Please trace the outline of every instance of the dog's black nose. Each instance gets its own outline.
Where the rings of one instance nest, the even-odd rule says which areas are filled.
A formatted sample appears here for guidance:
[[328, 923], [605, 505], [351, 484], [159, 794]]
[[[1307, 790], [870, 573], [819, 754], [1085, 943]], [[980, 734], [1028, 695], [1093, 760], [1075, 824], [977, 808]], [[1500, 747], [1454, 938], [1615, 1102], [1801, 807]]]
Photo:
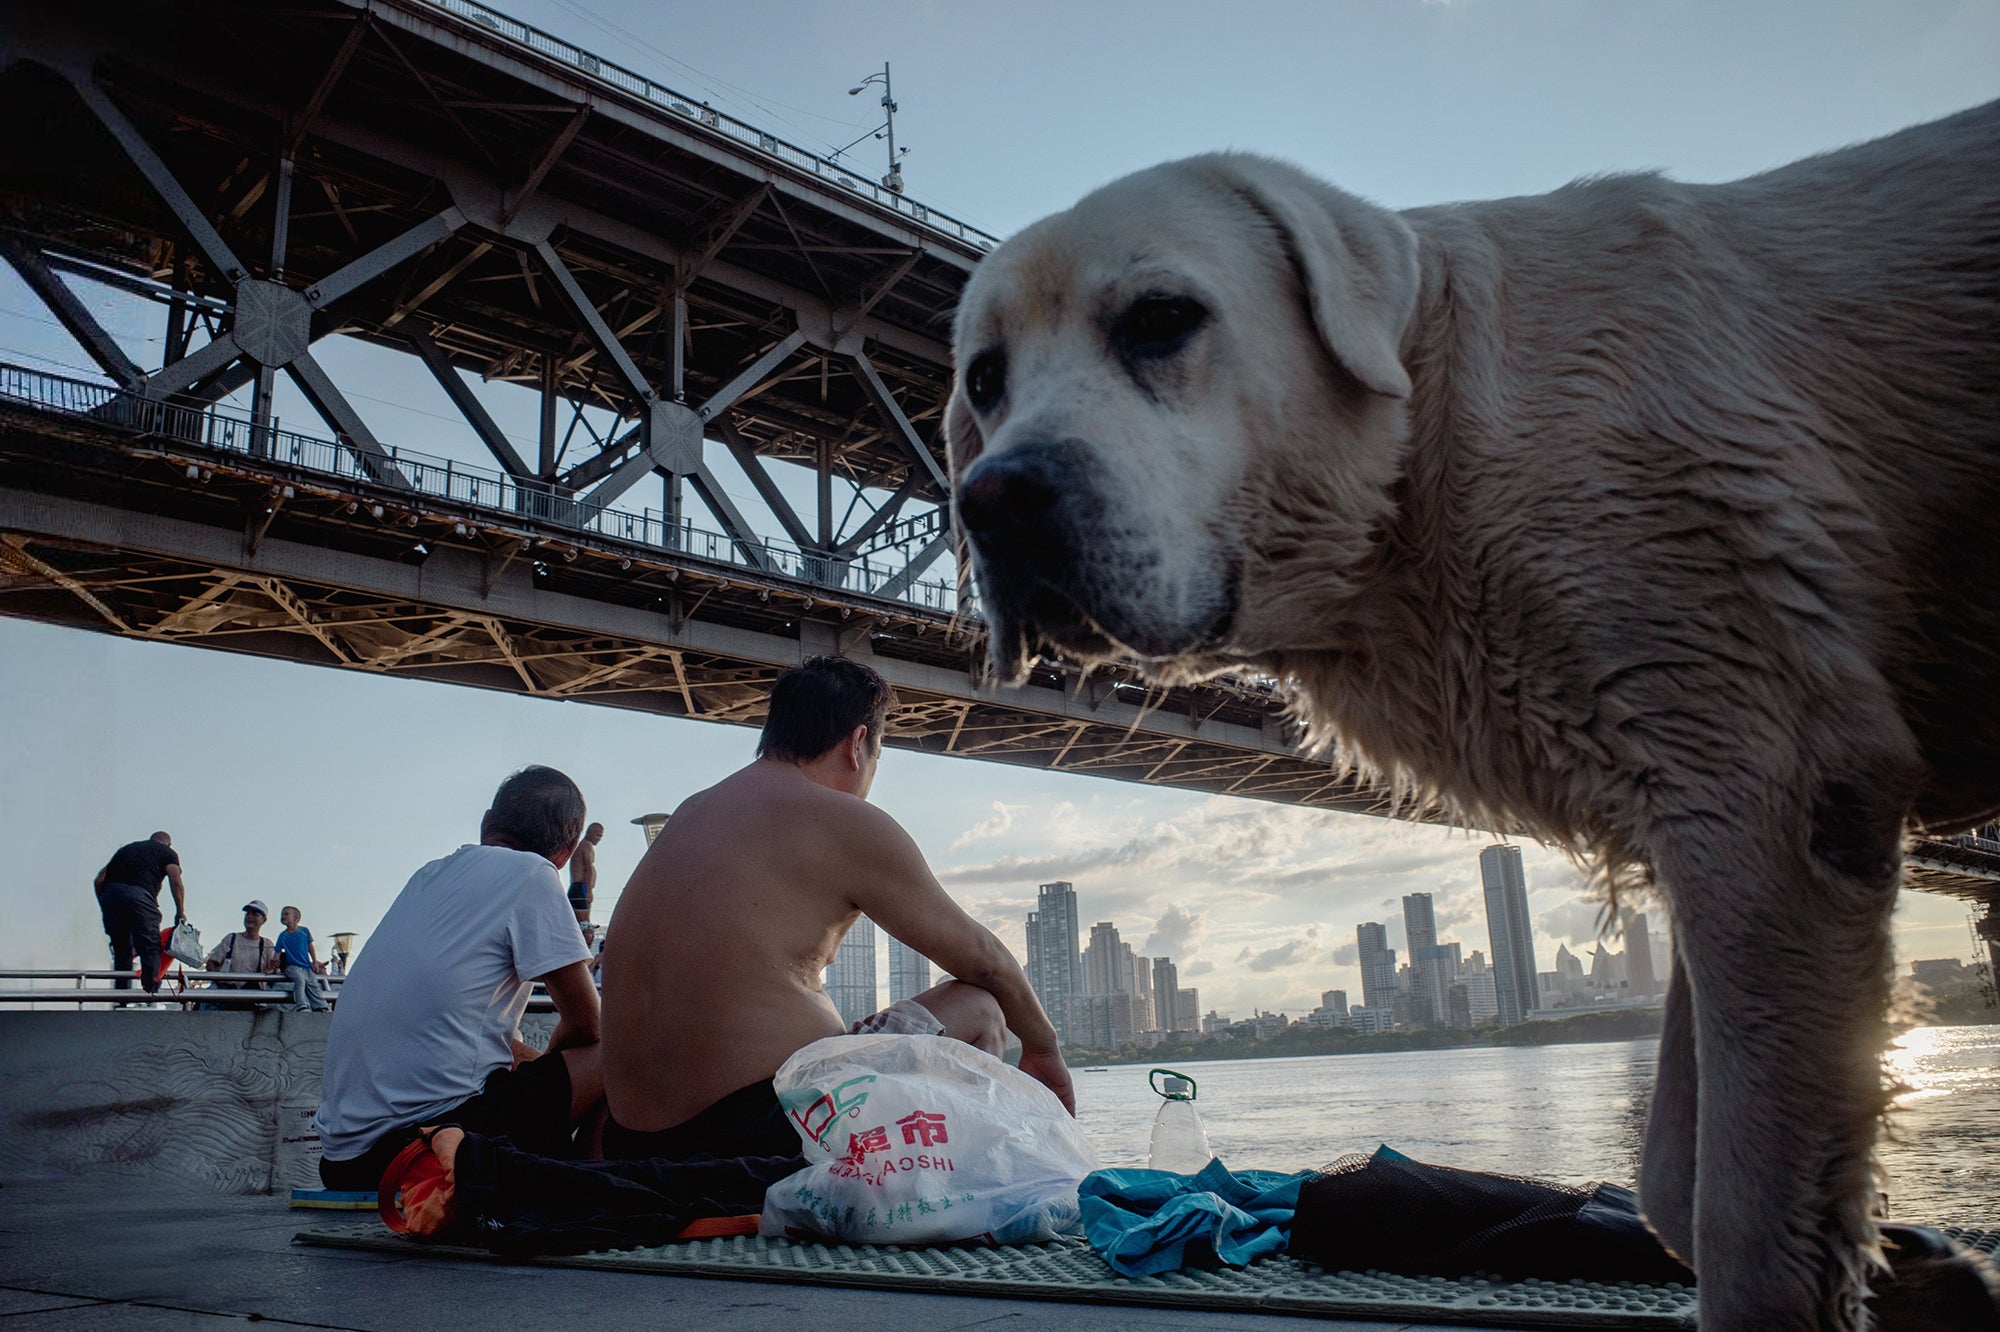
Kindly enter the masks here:
[[992, 537], [1019, 536], [1043, 528], [1063, 495], [1071, 470], [1068, 461], [1058, 456], [1059, 448], [1043, 445], [1027, 445], [986, 457], [970, 468], [957, 490], [956, 500], [960, 519], [970, 533]]

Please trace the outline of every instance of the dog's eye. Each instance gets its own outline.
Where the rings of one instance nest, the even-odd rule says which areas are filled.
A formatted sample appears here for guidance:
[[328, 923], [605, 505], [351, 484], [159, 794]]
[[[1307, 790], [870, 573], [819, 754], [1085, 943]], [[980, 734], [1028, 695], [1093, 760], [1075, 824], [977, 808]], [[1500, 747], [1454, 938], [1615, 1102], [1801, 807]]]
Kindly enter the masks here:
[[998, 401], [1004, 389], [1006, 366], [1004, 356], [997, 352], [984, 352], [975, 357], [966, 370], [964, 382], [967, 395], [972, 405], [980, 411], [987, 410]]
[[1127, 356], [1146, 358], [1163, 356], [1178, 350], [1206, 319], [1206, 310], [1191, 299], [1177, 296], [1146, 296], [1137, 301], [1120, 316], [1112, 329], [1112, 337], [1119, 350]]

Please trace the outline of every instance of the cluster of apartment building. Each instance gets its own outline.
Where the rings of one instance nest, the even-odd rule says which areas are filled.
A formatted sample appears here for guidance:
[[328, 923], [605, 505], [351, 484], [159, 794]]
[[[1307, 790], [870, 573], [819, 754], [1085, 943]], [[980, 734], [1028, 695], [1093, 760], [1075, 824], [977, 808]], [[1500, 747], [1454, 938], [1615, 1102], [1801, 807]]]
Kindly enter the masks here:
[[[879, 1001], [876, 942], [879, 930], [873, 921], [864, 916], [857, 920], [840, 946], [823, 979], [824, 990], [840, 1012], [842, 1021], [851, 1025], [886, 1006]], [[916, 996], [933, 985], [933, 972], [928, 958], [888, 936], [889, 1004]]]
[[1439, 939], [1432, 893], [1412, 893], [1402, 898], [1406, 956], [1399, 959], [1382, 922], [1362, 922], [1357, 928], [1358, 963], [1362, 978], [1362, 1003], [1350, 1006], [1344, 991], [1325, 992], [1321, 1006], [1304, 1019], [1310, 1026], [1346, 1027], [1364, 1033], [1416, 1028], [1470, 1028], [1490, 1023], [1507, 1025], [1567, 1009], [1659, 1003], [1665, 967], [1655, 965], [1652, 936], [1645, 914], [1628, 910], [1621, 915], [1626, 949], [1620, 954], [1599, 943], [1587, 971], [1566, 945], [1559, 945], [1553, 971], [1542, 972], [1537, 965], [1520, 848], [1498, 843], [1482, 850], [1479, 859], [1490, 955], [1474, 949], [1468, 955], [1460, 942]]
[[[1110, 921], [1091, 926], [1087, 946], [1080, 948], [1080, 914], [1073, 884], [1060, 881], [1038, 887], [1038, 908], [1027, 918], [1027, 975], [1064, 1044], [1103, 1049], [1157, 1044], [1175, 1036], [1190, 1037], [1200, 1032], [1198, 990], [1180, 987], [1174, 960], [1136, 955]], [[881, 1009], [877, 969], [877, 925], [863, 916], [847, 934], [823, 978], [824, 988], [845, 1022], [852, 1023]], [[893, 938], [887, 938], [890, 1004], [917, 995], [934, 983], [929, 961]]]
[[1068, 880], [1039, 885], [1036, 909], [1028, 913], [1025, 924], [1028, 979], [1065, 1044], [1110, 1050], [1130, 1044], [1145, 1047], [1200, 1033], [1198, 990], [1180, 987], [1177, 968], [1172, 958], [1142, 956], [1121, 939], [1115, 923], [1107, 921], [1092, 924], [1085, 944], [1076, 890]]

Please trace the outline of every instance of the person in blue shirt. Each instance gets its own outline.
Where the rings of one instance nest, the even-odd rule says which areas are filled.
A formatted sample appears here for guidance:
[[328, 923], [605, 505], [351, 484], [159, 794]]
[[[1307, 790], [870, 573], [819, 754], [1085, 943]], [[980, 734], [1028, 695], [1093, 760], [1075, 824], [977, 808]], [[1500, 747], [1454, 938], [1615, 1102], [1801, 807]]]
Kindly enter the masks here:
[[293, 1011], [328, 1011], [330, 1006], [319, 977], [320, 966], [310, 931], [302, 925], [302, 913], [295, 905], [282, 908], [281, 919], [284, 928], [276, 940], [277, 959], [294, 990]]

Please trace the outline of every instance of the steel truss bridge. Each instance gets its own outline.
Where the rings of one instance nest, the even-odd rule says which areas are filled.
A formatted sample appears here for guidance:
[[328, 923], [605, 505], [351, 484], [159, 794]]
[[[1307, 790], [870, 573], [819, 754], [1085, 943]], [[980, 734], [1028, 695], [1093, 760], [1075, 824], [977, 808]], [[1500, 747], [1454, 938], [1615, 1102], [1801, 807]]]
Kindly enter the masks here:
[[[1020, 690], [985, 683], [977, 608], [960, 600], [939, 428], [950, 380], [947, 322], [965, 278], [994, 238], [797, 146], [470, 0], [72, 0], [0, 13], [0, 255], [97, 366], [92, 381], [0, 364], [0, 613], [120, 634], [723, 722], [756, 723], [773, 674], [817, 651], [867, 658], [900, 688], [890, 742], [908, 748], [1305, 805], [1384, 814], [1390, 802], [1302, 752], [1275, 689], [1253, 680], [1157, 691], [1124, 674], [1043, 662]], [[491, 465], [429, 456], [378, 436], [315, 350], [335, 333], [402, 354], [436, 378]], [[1919, 843], [1911, 885], [1992, 902], [2000, 844]], [[78, 280], [151, 304], [161, 328], [159, 364], [141, 364], [89, 311]], [[466, 376], [521, 385], [539, 396], [537, 448], [524, 454], [468, 386]], [[737, 508], [715, 467], [724, 456], [753, 486], [783, 537], [762, 533]], [[319, 418], [308, 432], [273, 411], [282, 372]], [[795, 508], [780, 477], [810, 474], [814, 503]], [[599, 433], [586, 407], [619, 422]]]
[[[1273, 691], [1253, 681], [1151, 692], [1128, 677], [1048, 665], [1021, 691], [984, 685], [977, 613], [959, 604], [938, 425], [951, 374], [945, 328], [962, 282], [992, 237], [476, 3], [403, 0], [156, 4], [16, 5], [0, 18], [0, 102], [12, 118], [0, 182], [0, 253], [101, 371], [93, 383], [7, 365], [0, 377], [0, 612], [123, 634], [725, 722], [755, 723], [775, 671], [822, 650], [869, 658], [903, 695], [890, 741], [909, 748], [1323, 806], [1379, 810], [1382, 801], [1299, 751]], [[492, 459], [485, 467], [428, 456], [379, 437], [317, 351], [335, 333], [405, 354], [435, 377]], [[89, 312], [78, 279], [152, 303], [163, 331], [159, 365], [140, 365]], [[517, 449], [466, 381], [516, 382], [540, 396], [538, 449]], [[761, 535], [730, 500], [717, 466], [741, 470], [783, 533]], [[313, 407], [314, 430], [273, 419], [280, 372]], [[816, 504], [792, 506], [783, 467], [806, 469]], [[592, 439], [585, 406], [615, 414], [620, 428]]]

